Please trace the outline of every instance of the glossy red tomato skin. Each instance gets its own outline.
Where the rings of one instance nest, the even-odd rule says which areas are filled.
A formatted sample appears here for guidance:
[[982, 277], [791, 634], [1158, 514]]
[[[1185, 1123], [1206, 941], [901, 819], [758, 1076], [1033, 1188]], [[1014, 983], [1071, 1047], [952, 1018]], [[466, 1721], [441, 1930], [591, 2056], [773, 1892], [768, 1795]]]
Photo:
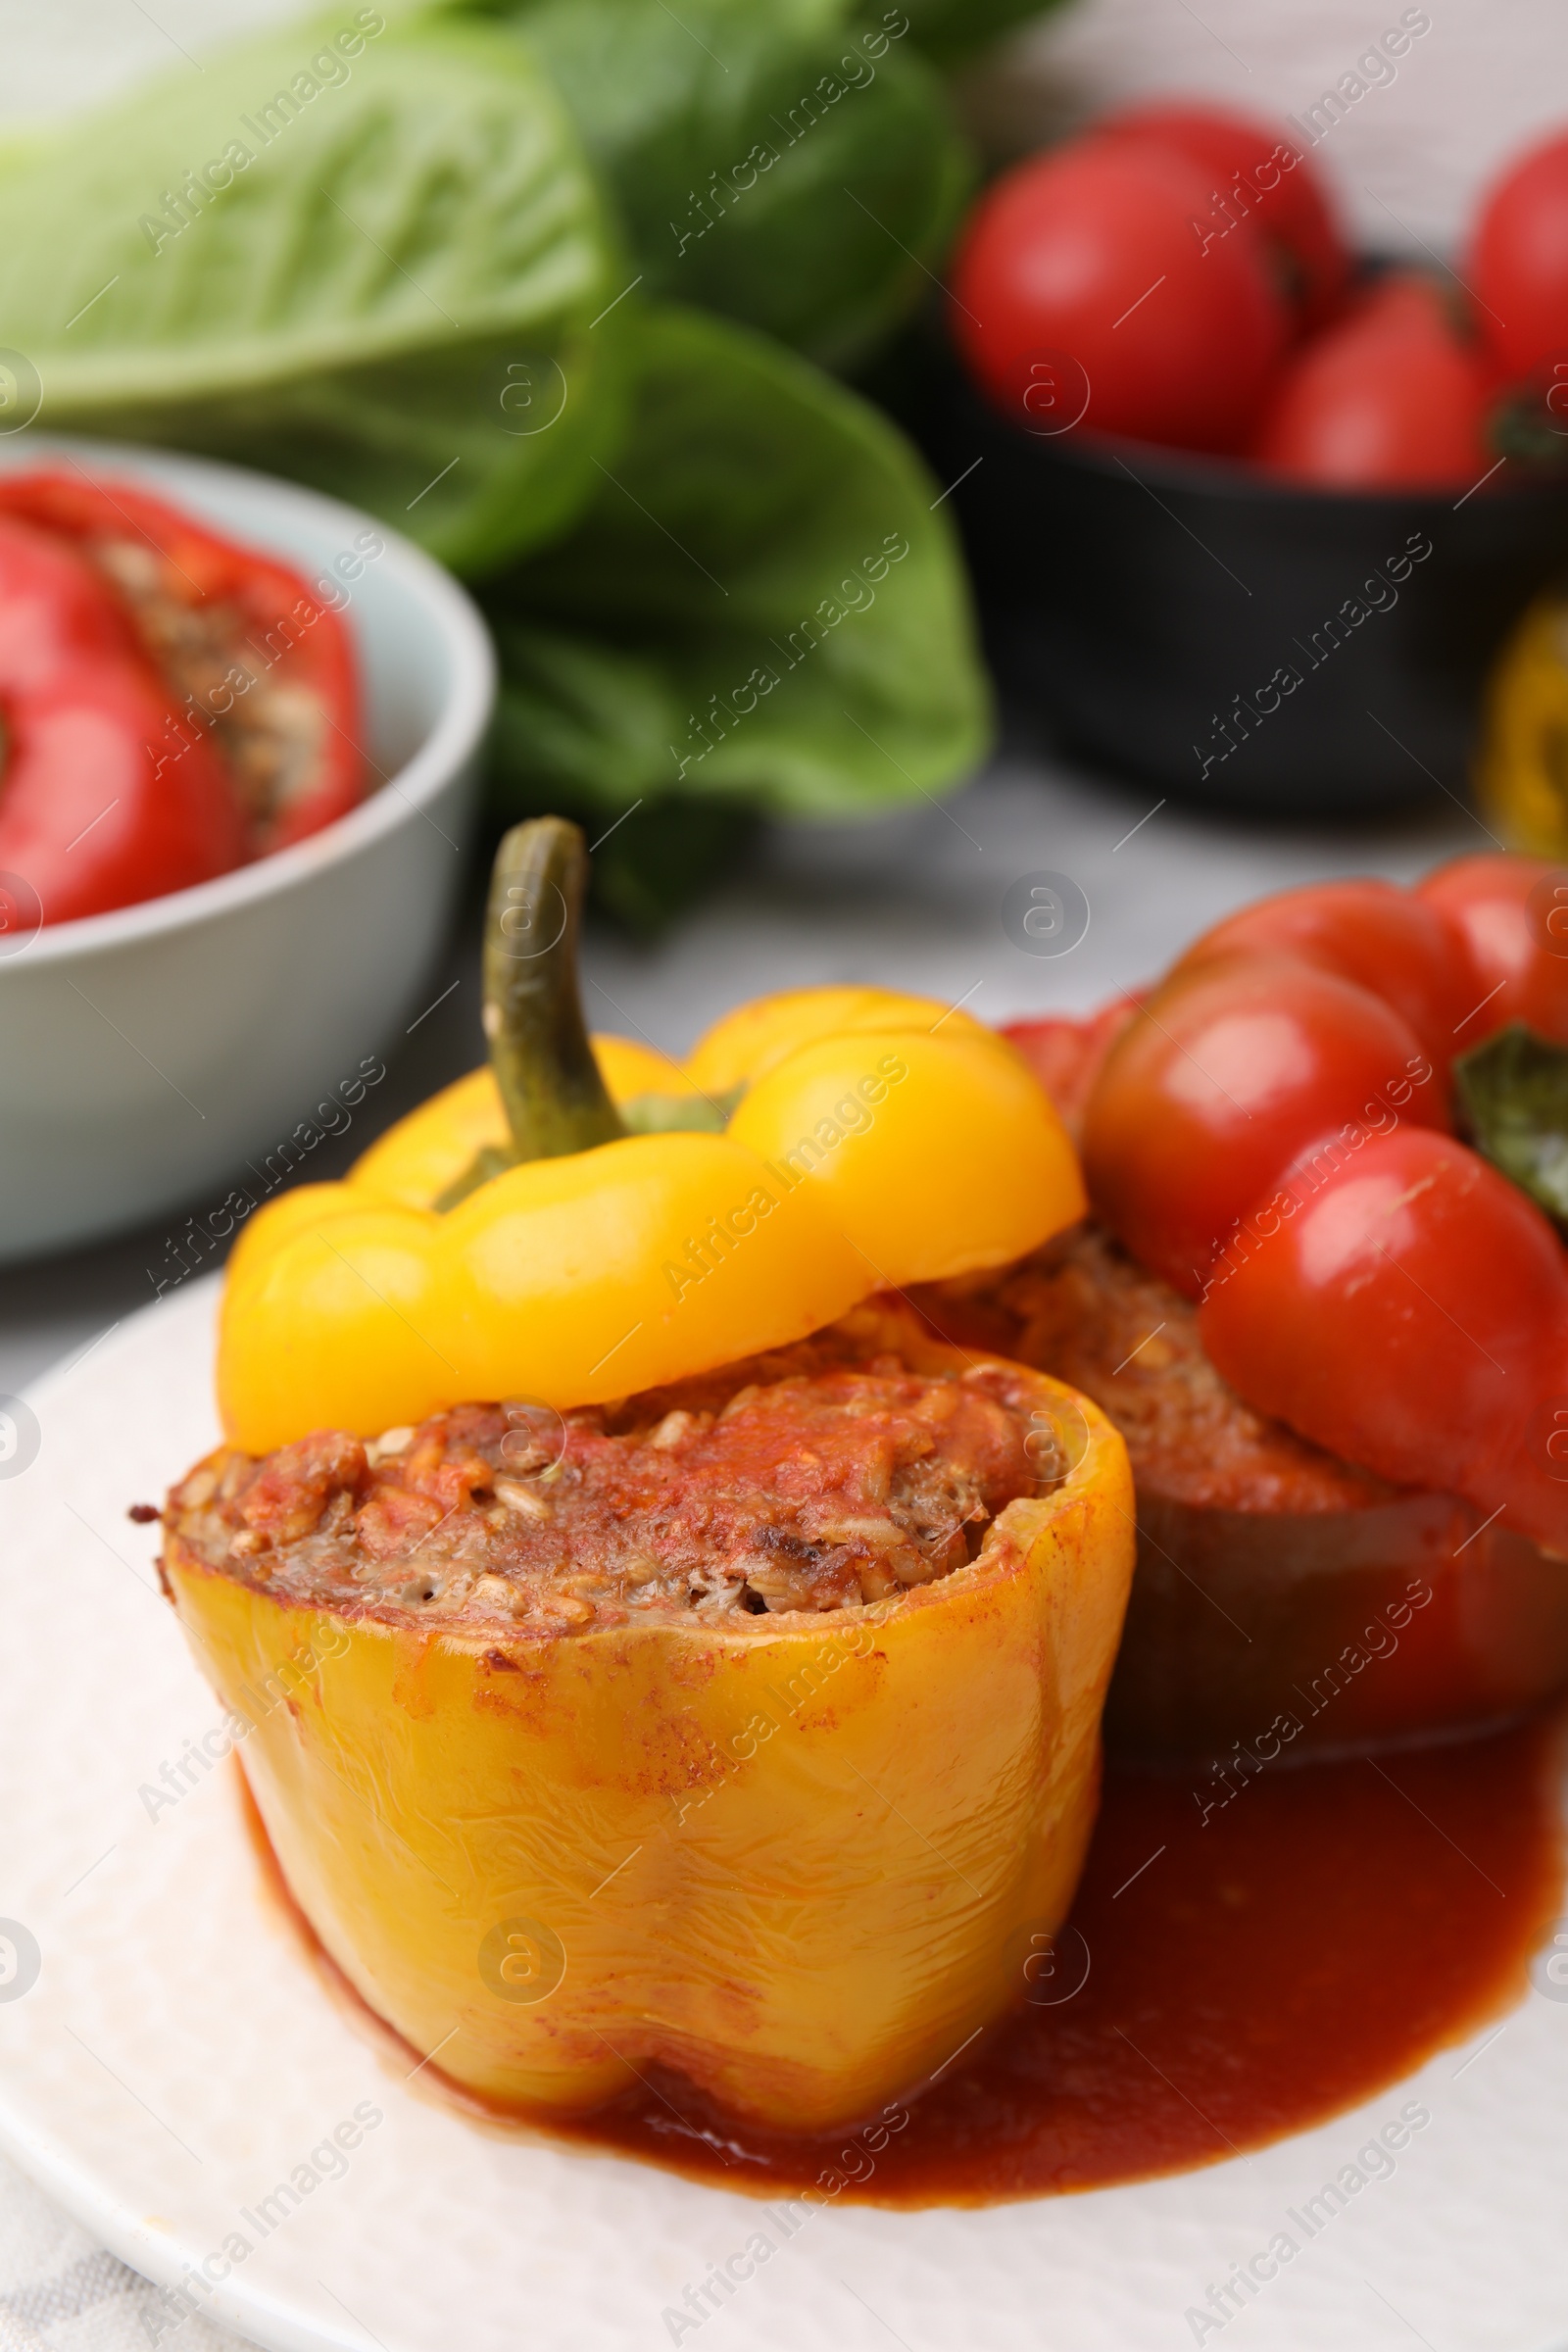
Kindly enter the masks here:
[[1255, 902], [1210, 928], [1186, 952], [1176, 968], [1184, 971], [1227, 954], [1285, 953], [1356, 983], [1389, 1004], [1408, 1023], [1434, 1066], [1443, 1071], [1461, 1045], [1455, 1028], [1474, 1004], [1472, 973], [1464, 940], [1436, 904], [1387, 881], [1360, 878], [1302, 887]]
[[1463, 1053], [1505, 1024], [1520, 1020], [1555, 1043], [1568, 1045], [1568, 870], [1546, 860], [1509, 854], [1480, 854], [1440, 866], [1417, 885], [1418, 894], [1447, 918], [1464, 943], [1472, 993], [1459, 1026], [1457, 1050]]
[[99, 913], [208, 880], [241, 862], [245, 853], [243, 812], [213, 745], [199, 736], [160, 773], [160, 750], [178, 711], [113, 596], [77, 550], [25, 523], [0, 514], [0, 708], [7, 737], [0, 774], [0, 869], [20, 875], [37, 896], [45, 924]]
[[1250, 449], [1255, 462], [1277, 475], [1307, 485], [1349, 490], [1470, 488], [1495, 461], [1486, 442], [1488, 380], [1479, 357], [1458, 338], [1440, 291], [1427, 280], [1398, 273], [1379, 282], [1340, 319], [1306, 344], [1282, 372]]
[[1396, 1484], [1461, 1493], [1486, 1510], [1505, 1506], [1509, 1527], [1555, 1546], [1568, 1544], [1568, 1487], [1551, 1476], [1540, 1420], [1558, 1364], [1568, 1364], [1568, 1278], [1562, 1247], [1545, 1216], [1515, 1187], [1456, 1139], [1410, 1127], [1347, 1151], [1322, 1178], [1303, 1164], [1288, 1174], [1204, 1299], [1200, 1316], [1204, 1347], [1218, 1369], [1254, 1407]]
[[1478, 325], [1502, 369], [1511, 379], [1525, 376], [1540, 361], [1555, 356], [1568, 357], [1568, 136], [1555, 135], [1515, 161], [1487, 192], [1481, 207], [1464, 275], [1475, 295]]
[[1276, 129], [1250, 117], [1203, 104], [1155, 103], [1121, 110], [1097, 123], [1096, 135], [1169, 146], [1200, 167], [1210, 181], [1210, 200], [1198, 219], [1202, 230], [1225, 235], [1227, 211], [1242, 229], [1251, 225], [1274, 249], [1274, 267], [1300, 327], [1310, 329], [1324, 322], [1337, 308], [1349, 277], [1352, 258], [1337, 225], [1324, 184], [1301, 150]]
[[1405, 1121], [1442, 1127], [1447, 1119], [1443, 1088], [1410, 1027], [1390, 1005], [1345, 978], [1284, 956], [1235, 956], [1172, 976], [1113, 1045], [1089, 1100], [1082, 1154], [1092, 1200], [1136, 1257], [1191, 1298], [1200, 1296], [1214, 1259], [1239, 1221], [1306, 1144], [1350, 1124], [1378, 1132]]
[[985, 192], [967, 223], [954, 266], [950, 317], [954, 337], [974, 377], [1004, 414], [1036, 430], [1035, 412], [1025, 407], [1037, 362], [1065, 355], [1087, 376], [1086, 429], [1179, 447], [1217, 450], [1238, 447], [1250, 430], [1289, 335], [1289, 316], [1255, 240], [1230, 237], [1203, 254], [1189, 223], [1209, 203], [1209, 184], [1201, 169], [1167, 149], [1089, 137], [1015, 167]]

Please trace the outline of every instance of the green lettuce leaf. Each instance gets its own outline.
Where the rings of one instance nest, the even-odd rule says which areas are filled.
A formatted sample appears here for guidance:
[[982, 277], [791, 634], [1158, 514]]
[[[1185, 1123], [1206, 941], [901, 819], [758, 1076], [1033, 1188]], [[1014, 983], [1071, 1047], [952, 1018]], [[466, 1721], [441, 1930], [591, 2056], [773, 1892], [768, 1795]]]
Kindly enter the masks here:
[[612, 336], [591, 325], [625, 279], [594, 175], [550, 78], [516, 42], [490, 28], [428, 16], [386, 21], [372, 7], [280, 31], [144, 88], [68, 125], [0, 177], [0, 341], [23, 355], [41, 386], [40, 426], [177, 445], [276, 469], [368, 507], [462, 568], [481, 568], [561, 529], [596, 480], [591, 459], [618, 428]]
[[972, 182], [971, 164], [939, 79], [907, 36], [908, 19], [900, 7], [851, 24], [814, 0], [684, 0], [677, 11], [653, 0], [494, 0], [500, 19], [548, 64], [614, 198], [643, 294], [709, 308], [764, 330], [835, 368], [857, 364], [929, 287]]
[[483, 594], [502, 655], [503, 682], [493, 760], [495, 808], [506, 819], [557, 808], [596, 830], [638, 808], [601, 855], [636, 823], [652, 841], [698, 808], [814, 817], [859, 816], [953, 785], [985, 752], [990, 714], [957, 546], [935, 483], [895, 427], [852, 392], [761, 338], [706, 314], [670, 308], [630, 313], [633, 429], [614, 461], [602, 464], [598, 494], [567, 538], [493, 579]]
[[1465, 1121], [1478, 1150], [1560, 1223], [1568, 1223], [1568, 1049], [1545, 1040], [1523, 1023], [1511, 1023], [1453, 1064], [1453, 1076]]

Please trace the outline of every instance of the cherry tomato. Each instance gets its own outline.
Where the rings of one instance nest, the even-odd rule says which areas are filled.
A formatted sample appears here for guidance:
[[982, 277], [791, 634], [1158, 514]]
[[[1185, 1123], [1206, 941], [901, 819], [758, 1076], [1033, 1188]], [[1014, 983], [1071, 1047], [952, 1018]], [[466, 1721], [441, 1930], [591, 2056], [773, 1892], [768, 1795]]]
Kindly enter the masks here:
[[243, 812], [216, 750], [201, 730], [188, 730], [181, 756], [160, 764], [160, 751], [179, 710], [138, 643], [128, 618], [87, 560], [71, 545], [25, 523], [0, 514], [0, 869], [21, 875], [36, 895], [46, 923], [94, 914], [201, 882], [237, 865], [245, 855]]
[[[1176, 968], [1181, 971], [1234, 953], [1285, 953], [1356, 983], [1384, 1001], [1406, 1020], [1433, 1064], [1442, 1071], [1466, 1041], [1456, 1038], [1457, 1025], [1475, 1003], [1465, 943], [1444, 912], [1430, 901], [1383, 880], [1355, 879], [1307, 886], [1258, 901], [1217, 923], [1187, 951]], [[1563, 914], [1564, 952], [1568, 955], [1568, 909]]]
[[951, 328], [973, 375], [1001, 409], [1029, 430], [1058, 429], [1079, 417], [1092, 430], [1194, 449], [1231, 449], [1247, 438], [1287, 339], [1290, 318], [1256, 239], [1230, 237], [1202, 251], [1189, 223], [1209, 206], [1209, 177], [1200, 168], [1169, 149], [1090, 137], [1017, 166], [983, 195], [964, 231], [952, 277]]
[[1381, 1132], [1406, 1120], [1441, 1127], [1446, 1119], [1442, 1091], [1411, 1028], [1391, 1006], [1347, 979], [1283, 956], [1236, 956], [1200, 966], [1169, 979], [1112, 1047], [1088, 1103], [1083, 1148], [1086, 1177], [1095, 1205], [1141, 1262], [1189, 1296], [1200, 1296], [1215, 1257], [1239, 1221], [1303, 1147], [1349, 1125]]
[[1343, 1153], [1339, 1167], [1296, 1168], [1250, 1222], [1253, 1233], [1211, 1287], [1200, 1311], [1200, 1335], [1214, 1364], [1253, 1406], [1393, 1482], [1463, 1494], [1487, 1511], [1504, 1506], [1507, 1526], [1555, 1546], [1568, 1544], [1568, 1489], [1550, 1452], [1559, 1431], [1549, 1420], [1553, 1383], [1568, 1406], [1568, 1272], [1562, 1248], [1544, 1214], [1486, 1162], [1452, 1138], [1410, 1127]]
[[1256, 463], [1293, 480], [1327, 487], [1377, 489], [1404, 486], [1467, 488], [1478, 482], [1494, 461], [1484, 438], [1489, 390], [1481, 361], [1458, 337], [1442, 292], [1430, 280], [1399, 271], [1380, 281], [1343, 318], [1303, 346], [1280, 378], [1250, 449]]
[[1543, 360], [1568, 356], [1568, 135], [1557, 134], [1530, 151], [1506, 171], [1484, 197], [1464, 275], [1475, 296], [1479, 328], [1508, 376], [1523, 377]]
[[1416, 886], [1420, 897], [1447, 917], [1465, 944], [1471, 1000], [1457, 1025], [1457, 1052], [1464, 1052], [1508, 1022], [1523, 1021], [1546, 1038], [1568, 1046], [1568, 870], [1544, 860], [1512, 855], [1483, 854], [1457, 859], [1435, 870]]
[[1350, 272], [1350, 255], [1339, 231], [1323, 184], [1301, 150], [1276, 129], [1246, 116], [1203, 105], [1156, 102], [1120, 111], [1097, 123], [1096, 135], [1168, 146], [1198, 165], [1211, 183], [1208, 202], [1192, 223], [1201, 249], [1210, 250], [1210, 241], [1247, 226], [1263, 237], [1277, 280], [1301, 327], [1318, 326], [1336, 310]]

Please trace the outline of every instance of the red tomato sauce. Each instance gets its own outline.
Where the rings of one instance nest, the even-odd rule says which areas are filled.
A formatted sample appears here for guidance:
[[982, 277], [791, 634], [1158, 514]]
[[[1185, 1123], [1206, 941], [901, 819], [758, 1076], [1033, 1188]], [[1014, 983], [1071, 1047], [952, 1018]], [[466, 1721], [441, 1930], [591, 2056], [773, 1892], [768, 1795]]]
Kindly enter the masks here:
[[[1073, 1916], [1038, 1968], [1029, 2007], [984, 2031], [918, 2099], [892, 2103], [869, 2128], [803, 2140], [757, 2132], [706, 2105], [680, 2077], [653, 2077], [588, 2121], [549, 2128], [556, 2140], [640, 2158], [712, 2183], [757, 2194], [897, 2206], [972, 2205], [1090, 2188], [1200, 2167], [1305, 2129], [1369, 2098], [1525, 1995], [1528, 1958], [1563, 1906], [1559, 1725], [1550, 1719], [1463, 1742], [1262, 1774], [1203, 1819], [1192, 1779], [1113, 1768]], [[473, 2112], [474, 2101], [445, 2082], [442, 2090]], [[484, 2112], [506, 2129], [539, 2129]]]

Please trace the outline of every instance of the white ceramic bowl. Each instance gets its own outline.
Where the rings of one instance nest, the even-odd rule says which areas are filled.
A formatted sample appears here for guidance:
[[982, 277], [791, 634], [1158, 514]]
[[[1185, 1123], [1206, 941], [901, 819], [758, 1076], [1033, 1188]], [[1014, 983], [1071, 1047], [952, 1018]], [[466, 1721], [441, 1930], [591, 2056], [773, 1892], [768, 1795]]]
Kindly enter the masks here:
[[477, 756], [494, 696], [494, 656], [481, 618], [461, 586], [414, 545], [356, 510], [274, 478], [180, 455], [29, 434], [0, 444], [0, 466], [32, 466], [66, 454], [92, 471], [138, 479], [242, 541], [284, 557], [314, 581], [371, 527], [385, 547], [346, 587], [364, 676], [368, 754], [385, 777], [358, 808], [301, 844], [208, 883], [108, 914], [46, 926], [0, 956], [0, 1258], [11, 1259], [126, 1228], [176, 1204], [201, 1206], [271, 1160], [297, 1128], [402, 1032], [441, 947], [472, 821]]

